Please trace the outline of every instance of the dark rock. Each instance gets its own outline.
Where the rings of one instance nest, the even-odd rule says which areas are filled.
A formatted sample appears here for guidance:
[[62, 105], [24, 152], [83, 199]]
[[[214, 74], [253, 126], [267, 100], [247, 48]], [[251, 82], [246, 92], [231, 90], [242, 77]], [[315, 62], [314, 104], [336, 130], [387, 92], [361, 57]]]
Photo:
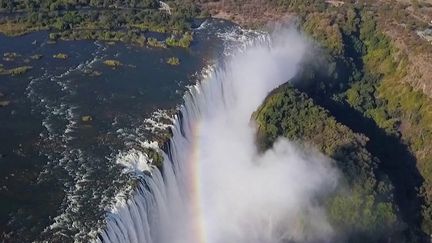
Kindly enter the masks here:
[[44, 56], [40, 54], [36, 54], [29, 57], [34, 60], [38, 60], [42, 58]]
[[9, 105], [10, 103], [10, 101], [6, 100], [4, 101], [0, 101], [0, 107], [5, 107]]

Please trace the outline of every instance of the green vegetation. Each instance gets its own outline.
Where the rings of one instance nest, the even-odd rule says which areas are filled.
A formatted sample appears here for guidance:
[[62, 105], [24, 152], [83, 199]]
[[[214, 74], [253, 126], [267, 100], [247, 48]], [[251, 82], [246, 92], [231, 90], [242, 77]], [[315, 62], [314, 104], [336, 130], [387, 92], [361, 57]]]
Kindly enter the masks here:
[[176, 39], [175, 36], [172, 36], [166, 39], [165, 42], [168, 46], [177, 47], [181, 47], [186, 48], [190, 46], [192, 41], [193, 41], [193, 37], [191, 33], [190, 32], [186, 32], [180, 39]]
[[83, 39], [90, 40], [99, 40], [109, 42], [125, 42], [135, 44], [143, 47], [146, 43], [146, 38], [141, 34], [137, 31], [121, 31], [99, 30], [84, 30], [78, 31], [68, 30], [60, 33], [51, 33], [50, 38], [54, 40], [60, 39], [65, 40], [79, 40]]
[[[284, 86], [273, 92], [254, 115], [259, 127], [257, 140], [262, 150], [269, 149], [278, 136], [284, 136], [301, 144], [307, 148], [312, 146], [333, 159], [336, 166], [342, 171], [346, 184], [325, 201], [329, 220], [336, 230], [348, 232], [349, 242], [396, 241], [416, 242], [420, 223], [424, 233], [432, 235], [432, 100], [417, 88], [422, 84], [411, 87], [413, 81], [419, 78], [411, 57], [412, 53], [428, 53], [424, 45], [416, 46], [411, 53], [397, 45], [402, 38], [395, 40], [395, 33], [400, 34], [398, 27], [410, 31], [427, 28], [405, 10], [401, 11], [406, 4], [395, 1], [344, 1], [343, 6], [336, 6], [321, 0], [300, 1], [272, 0], [258, 2], [247, 0], [227, 0], [220, 4], [214, 1], [199, 1], [205, 11], [210, 13], [218, 7], [236, 21], [260, 27], [259, 21], [266, 22], [266, 16], [277, 16], [295, 13], [301, 28], [316, 40], [321, 49], [312, 55], [315, 62], [307, 63], [297, 78], [296, 87]], [[189, 47], [193, 41], [191, 21], [202, 14], [195, 5], [183, 0], [170, 1], [171, 13], [159, 9], [159, 2], [154, 0], [132, 1], [96, 0], [86, 1], [52, 0], [46, 1], [0, 0], [0, 12], [11, 13], [0, 17], [0, 32], [10, 35], [18, 35], [39, 30], [48, 30], [53, 44], [59, 39], [66, 40], [90, 39], [111, 42], [124, 42], [161, 48], [172, 47]], [[6, 69], [0, 64], [0, 75], [18, 75], [30, 70], [30, 66]], [[154, 165], [161, 167], [162, 157], [154, 150], [145, 151], [152, 159]], [[421, 13], [424, 4], [413, 0], [412, 12]], [[3, 61], [13, 61], [20, 55], [16, 53], [4, 53]], [[146, 36], [148, 31], [164, 33], [164, 37], [159, 39]], [[123, 65], [117, 60], [105, 60], [105, 64], [111, 67]], [[169, 65], [179, 65], [180, 59], [173, 57], [166, 60]], [[92, 121], [92, 116], [81, 117], [83, 123]], [[10, 101], [1, 101], [0, 106], [7, 106]], [[96, 70], [88, 75], [101, 75]], [[417, 198], [417, 185], [420, 190]]]
[[343, 37], [340, 31], [340, 28], [338, 24], [333, 24], [332, 19], [325, 16], [325, 14], [319, 13], [316, 13], [309, 15], [307, 20], [303, 23], [303, 29], [308, 33], [315, 39], [319, 40], [321, 44], [330, 50], [333, 54], [338, 55], [342, 55], [344, 50], [343, 49]]
[[111, 60], [105, 60], [103, 63], [108, 66], [114, 68], [115, 68], [123, 65], [122, 64], [120, 61], [116, 60], [109, 59]]
[[367, 13], [361, 15], [360, 39], [364, 46], [362, 54], [362, 61], [364, 65], [364, 77], [358, 82], [353, 84], [346, 92], [346, 102], [351, 106], [372, 120], [389, 135], [399, 138], [407, 145], [417, 161], [417, 167], [424, 180], [421, 190], [421, 194], [425, 200], [423, 207], [423, 230], [428, 233], [432, 233], [432, 143], [432, 101], [423, 93], [415, 90], [408, 84], [401, 81], [409, 72], [407, 68], [409, 64], [408, 57], [395, 47], [389, 38], [379, 31], [375, 18]]
[[170, 65], [175, 66], [180, 65], [180, 61], [179, 58], [175, 57], [171, 57], [167, 59], [166, 63]]
[[23, 74], [32, 69], [32, 66], [22, 66], [14, 68], [8, 69], [4, 69], [1, 65], [0, 67], [0, 75], [8, 75], [15, 76]]
[[163, 161], [163, 156], [156, 150], [152, 148], [148, 147], [149, 148], [144, 148], [144, 151], [143, 151], [149, 158], [152, 164], [160, 169], [162, 169]]
[[[391, 200], [382, 200], [381, 192], [387, 195], [386, 190], [379, 192], [379, 186], [394, 187], [394, 203], [399, 206], [400, 215], [406, 225], [397, 238], [405, 239], [409, 242], [420, 242], [432, 233], [432, 143], [432, 100], [423, 93], [409, 86], [422, 75], [412, 74], [417, 72], [410, 56], [412, 53], [400, 48], [383, 30], [383, 26], [388, 26], [391, 20], [406, 24], [409, 29], [414, 30], [419, 23], [406, 15], [401, 14], [400, 3], [380, 5], [347, 2], [341, 7], [320, 6], [312, 0], [305, 11], [298, 13], [302, 28], [317, 40], [322, 49], [313, 55], [313, 62], [307, 62], [297, 78], [296, 87], [307, 93], [314, 101], [330, 110], [335, 119], [354, 130], [367, 134], [369, 138], [363, 144], [373, 156], [364, 157], [366, 162], [376, 156], [380, 159], [366, 164], [376, 176], [360, 176], [359, 181], [368, 178], [376, 178], [377, 185], [369, 182], [369, 186], [359, 186], [354, 180], [351, 185], [355, 186], [349, 197], [334, 197], [330, 202], [330, 217], [337, 226], [339, 222], [351, 224], [357, 222], [355, 227], [360, 231], [365, 231], [365, 227], [379, 221], [376, 225], [378, 231], [392, 226], [384, 222], [394, 222], [395, 216], [388, 209], [397, 208], [391, 205]], [[319, 126], [325, 118], [320, 115], [318, 111], [307, 106], [293, 105], [303, 99], [291, 99], [289, 94], [282, 98], [281, 91], [277, 91], [279, 98], [270, 96], [262, 106], [268, 109], [257, 113], [260, 128], [259, 139], [262, 147], [266, 148], [271, 145], [277, 135], [283, 135], [289, 138], [313, 145], [336, 160], [333, 154], [338, 143], [348, 138], [344, 133], [338, 133], [339, 128], [330, 122], [325, 126]], [[342, 164], [337, 164], [348, 178], [356, 178], [351, 175], [362, 175], [361, 171], [348, 172], [356, 166], [346, 167]], [[302, 8], [301, 4], [284, 5], [284, 0], [277, 2], [289, 9]], [[343, 152], [339, 158], [342, 162], [351, 156]], [[426, 51], [424, 45], [419, 45], [413, 51]], [[375, 197], [370, 197], [364, 191], [372, 192]], [[362, 211], [361, 207], [370, 208]], [[290, 109], [296, 112], [285, 112]], [[291, 117], [284, 121], [283, 117]], [[393, 230], [398, 231], [397, 226]]]
[[320, 151], [334, 159], [338, 168], [342, 170], [345, 179], [350, 187], [349, 192], [338, 192], [327, 201], [329, 221], [333, 223], [334, 227], [339, 230], [352, 232], [352, 241], [360, 242], [359, 238], [365, 241], [377, 240], [396, 230], [398, 224], [392, 197], [391, 183], [382, 175], [377, 175], [375, 171], [380, 161], [372, 156], [366, 148], [368, 138], [363, 135], [354, 133], [347, 127], [339, 123], [325, 110], [317, 105], [304, 94], [289, 86], [283, 86], [272, 93], [254, 115], [258, 124], [258, 140], [262, 150], [270, 147], [278, 136], [283, 136], [303, 144], [317, 147]]
[[165, 43], [156, 39], [157, 38], [148, 38], [147, 40], [147, 44], [152, 47], [162, 48], [166, 48], [167, 47]]
[[[51, 0], [47, 1], [27, 1], [21, 0], [17, 1], [4, 0], [0, 2], [0, 12], [9, 12], [8, 16], [0, 17], [0, 32], [9, 35], [18, 35], [39, 30], [47, 30], [51, 32], [50, 36], [52, 40], [62, 39], [66, 40], [87, 39], [94, 39], [106, 41], [120, 41], [142, 45], [146, 44], [145, 32], [151, 31], [189, 37], [191, 28], [192, 20], [200, 15], [199, 9], [189, 1], [178, 0], [169, 2], [170, 11], [161, 9], [158, 0], [128, 1], [99, 0], [83, 1]], [[181, 37], [177, 46], [185, 47], [189, 46], [188, 39]]]
[[[352, 4], [345, 2], [344, 6], [337, 8], [316, 9], [304, 14], [300, 14], [303, 29], [317, 39], [320, 45], [326, 49], [314, 55], [315, 62], [307, 64], [303, 71], [299, 74], [300, 80], [296, 85], [321, 105], [331, 110], [337, 119], [353, 129], [368, 134], [370, 141], [368, 146], [373, 154], [381, 159], [382, 163], [377, 163], [376, 172], [380, 174], [386, 174], [390, 177], [395, 188], [395, 196], [398, 205], [401, 205], [401, 214], [411, 230], [410, 234], [422, 237], [418, 229], [421, 222], [424, 235], [432, 233], [432, 147], [432, 100], [423, 93], [412, 88], [410, 79], [417, 78], [415, 67], [406, 50], [397, 48], [393, 40], [382, 31], [385, 19], [397, 19], [398, 8], [386, 5], [391, 11], [380, 11], [374, 5]], [[425, 50], [420, 44], [415, 50]], [[409, 18], [405, 16], [402, 22], [407, 23]], [[418, 187], [421, 187], [419, 195], [415, 195]], [[327, 68], [323, 68], [323, 63], [327, 63]], [[383, 16], [378, 22], [377, 16]], [[410, 165], [417, 165], [413, 169]]]
[[54, 54], [53, 57], [53, 58], [60, 59], [67, 59], [68, 57], [68, 55], [64, 53], [56, 53], [58, 54]]
[[347, 230], [351, 227], [360, 232], [367, 232], [367, 236], [356, 233], [350, 242], [368, 242], [371, 240], [378, 241], [383, 234], [383, 232], [395, 231], [397, 230], [396, 225], [397, 218], [392, 203], [388, 202], [377, 202], [377, 197], [373, 195], [366, 196], [355, 190], [349, 195], [337, 195], [330, 199], [328, 211], [330, 221], [340, 229], [341, 228]]

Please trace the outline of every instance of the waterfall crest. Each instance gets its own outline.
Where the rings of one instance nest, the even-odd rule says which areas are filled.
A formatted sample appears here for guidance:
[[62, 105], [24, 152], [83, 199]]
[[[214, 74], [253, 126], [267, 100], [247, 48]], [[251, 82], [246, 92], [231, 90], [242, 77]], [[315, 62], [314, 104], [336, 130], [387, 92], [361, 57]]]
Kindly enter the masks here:
[[322, 209], [315, 200], [316, 196], [335, 187], [337, 175], [323, 156], [306, 154], [284, 139], [280, 139], [272, 149], [262, 154], [256, 150], [254, 142], [255, 125], [250, 120], [251, 114], [263, 101], [270, 91], [289, 80], [295, 75], [307, 46], [306, 41], [293, 29], [270, 37], [264, 35], [247, 42], [215, 68], [211, 69], [199, 84], [192, 87], [184, 97], [184, 102], [172, 128], [172, 136], [163, 155], [164, 159], [163, 169], [149, 168], [146, 156], [137, 152], [129, 157], [135, 167], [146, 171], [135, 171], [140, 182], [131, 198], [119, 204], [108, 214], [106, 227], [100, 235], [99, 241], [106, 242], [184, 243], [277, 242], [297, 241], [302, 242], [330, 241], [333, 233]]

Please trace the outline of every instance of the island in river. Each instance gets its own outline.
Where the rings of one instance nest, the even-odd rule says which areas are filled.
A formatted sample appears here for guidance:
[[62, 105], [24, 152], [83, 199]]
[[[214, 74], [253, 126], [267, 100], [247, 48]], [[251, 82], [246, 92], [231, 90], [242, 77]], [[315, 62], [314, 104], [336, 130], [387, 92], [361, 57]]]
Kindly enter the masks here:
[[10, 36], [23, 34], [35, 31], [46, 30], [50, 32], [49, 37], [53, 42], [59, 39], [68, 40], [84, 40], [116, 41], [159, 47], [176, 46], [188, 48], [193, 38], [191, 29], [199, 25], [196, 21], [198, 17], [204, 17], [196, 6], [190, 2], [176, 1], [166, 3], [154, 0], [138, 1], [73, 1], [2, 1], [0, 3], [0, 32]]

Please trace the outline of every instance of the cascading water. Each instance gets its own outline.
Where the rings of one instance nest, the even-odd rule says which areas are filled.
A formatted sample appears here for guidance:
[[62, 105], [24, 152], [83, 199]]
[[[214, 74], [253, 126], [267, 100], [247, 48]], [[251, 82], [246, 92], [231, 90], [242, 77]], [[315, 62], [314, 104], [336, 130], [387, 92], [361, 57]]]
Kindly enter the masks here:
[[192, 243], [208, 242], [212, 243], [249, 242], [323, 242], [330, 241], [333, 233], [322, 208], [316, 199], [335, 187], [337, 174], [324, 157], [317, 154], [302, 152], [286, 140], [280, 139], [271, 150], [261, 153], [256, 150], [254, 124], [250, 121], [251, 115], [263, 101], [269, 92], [293, 77], [307, 47], [306, 41], [297, 32], [290, 30], [270, 37], [262, 36], [247, 43], [244, 47], [240, 48], [222, 64], [208, 72], [201, 83], [191, 88], [184, 98], [184, 104], [172, 128], [172, 137], [168, 144], [166, 153], [162, 151], [164, 159], [162, 171], [149, 165], [148, 159], [144, 154], [135, 151], [122, 159], [121, 163], [133, 166], [140, 182], [134, 194], [128, 201], [119, 202], [108, 215], [106, 227], [100, 235], [99, 241], [105, 242]]

